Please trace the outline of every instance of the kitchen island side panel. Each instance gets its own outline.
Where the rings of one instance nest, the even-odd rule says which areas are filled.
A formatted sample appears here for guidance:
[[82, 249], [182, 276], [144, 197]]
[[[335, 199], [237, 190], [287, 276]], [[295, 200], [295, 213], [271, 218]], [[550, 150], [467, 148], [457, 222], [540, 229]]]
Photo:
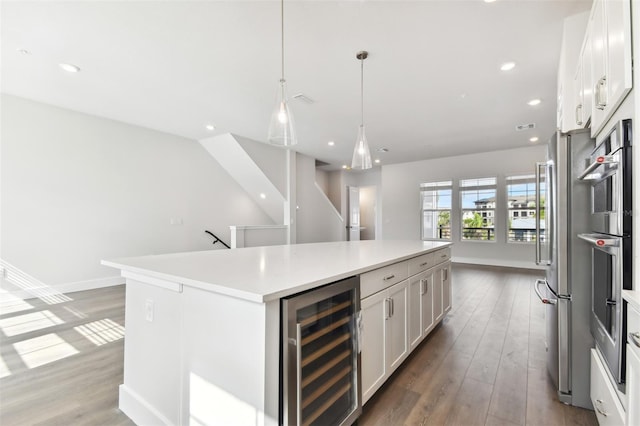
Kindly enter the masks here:
[[183, 356], [184, 400], [182, 424], [259, 425], [278, 425], [279, 379], [279, 300], [263, 303], [256, 303], [185, 286], [183, 296]]
[[[198, 424], [278, 425], [279, 376], [279, 300], [267, 303], [256, 303], [173, 283], [171, 290], [137, 280], [127, 279], [125, 358], [124, 382], [120, 389], [120, 408], [138, 425], [157, 424], [175, 425]], [[152, 304], [152, 321], [147, 320], [148, 304]]]

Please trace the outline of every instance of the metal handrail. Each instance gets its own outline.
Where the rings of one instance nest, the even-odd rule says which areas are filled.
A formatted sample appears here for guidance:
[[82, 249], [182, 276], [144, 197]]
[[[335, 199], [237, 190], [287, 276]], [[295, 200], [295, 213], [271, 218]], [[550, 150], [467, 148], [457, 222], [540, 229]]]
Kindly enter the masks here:
[[205, 230], [205, 234], [206, 233], [212, 236], [214, 239], [213, 243], [214, 245], [219, 242], [219, 243], [223, 244], [226, 248], [230, 249], [231, 247], [228, 245], [217, 236], [210, 231], [209, 230]]

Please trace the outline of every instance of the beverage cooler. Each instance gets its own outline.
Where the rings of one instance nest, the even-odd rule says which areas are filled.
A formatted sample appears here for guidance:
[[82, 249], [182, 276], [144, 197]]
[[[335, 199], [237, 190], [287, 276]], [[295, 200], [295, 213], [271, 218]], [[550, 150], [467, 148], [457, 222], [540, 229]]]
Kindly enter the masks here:
[[362, 411], [361, 396], [359, 339], [360, 311], [359, 277], [352, 277], [313, 290], [286, 298], [281, 300], [281, 332], [282, 348], [280, 408], [280, 423], [286, 425], [348, 425], [354, 422]]

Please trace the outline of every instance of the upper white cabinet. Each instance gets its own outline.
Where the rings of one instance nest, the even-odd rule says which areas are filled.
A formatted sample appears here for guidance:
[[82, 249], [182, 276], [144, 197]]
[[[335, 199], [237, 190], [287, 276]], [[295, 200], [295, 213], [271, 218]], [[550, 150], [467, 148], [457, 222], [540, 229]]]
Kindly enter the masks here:
[[[632, 88], [631, 25], [631, 17], [630, 0], [595, 0], [586, 21], [587, 12], [565, 18], [558, 77], [558, 128], [565, 132], [590, 125], [592, 137], [596, 137]], [[577, 34], [581, 35], [576, 39]]]
[[591, 130], [592, 137], [596, 137], [611, 116], [622, 102], [632, 87], [631, 34], [631, 17], [630, 0], [595, 0], [593, 6], [589, 23], [592, 59], [591, 68], [592, 111]]
[[558, 74], [557, 127], [563, 131], [567, 131], [582, 127], [582, 125], [577, 124], [577, 114], [582, 112], [584, 108], [581, 94], [583, 81], [581, 67], [577, 70], [576, 64], [581, 64], [581, 48], [589, 19], [589, 12], [584, 12], [573, 16], [567, 17], [564, 21], [563, 35], [561, 49], [561, 53]]

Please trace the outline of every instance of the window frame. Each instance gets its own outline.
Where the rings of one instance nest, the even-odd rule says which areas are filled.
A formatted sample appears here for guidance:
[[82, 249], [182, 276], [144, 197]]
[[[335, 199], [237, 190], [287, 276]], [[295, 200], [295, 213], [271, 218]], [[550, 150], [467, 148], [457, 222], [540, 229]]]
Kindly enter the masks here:
[[[505, 187], [506, 231], [506, 244], [536, 244], [536, 238], [536, 194], [538, 190], [536, 186], [535, 174], [522, 173], [520, 174], [512, 174], [505, 177]], [[531, 190], [525, 188], [525, 199], [527, 207], [517, 204], [510, 208], [510, 200], [515, 197], [509, 189], [514, 185], [523, 185], [532, 186]], [[522, 219], [534, 219], [533, 228], [512, 228], [512, 220], [513, 218]], [[523, 231], [523, 239], [516, 239], [516, 235], [515, 230], [512, 235], [512, 229], [531, 229], [529, 232]], [[540, 208], [541, 216], [544, 215], [545, 206], [543, 204]], [[528, 194], [532, 194], [532, 198], [533, 206], [529, 206], [531, 202]], [[540, 239], [543, 240], [543, 235]]]
[[[453, 188], [453, 179], [448, 180], [444, 180], [427, 182], [421, 183], [419, 187], [420, 189], [420, 235], [422, 241], [444, 241], [448, 242], [452, 241], [452, 224], [453, 202], [454, 193]], [[449, 212], [449, 228], [448, 238], [444, 237], [425, 237], [425, 212], [438, 213], [438, 220], [441, 212]], [[425, 193], [429, 191], [438, 191], [441, 190], [449, 190], [450, 205], [449, 208], [439, 208], [437, 207], [425, 209], [424, 206], [424, 201]], [[441, 228], [442, 225], [438, 225], [437, 228], [431, 228], [440, 230], [439, 234], [442, 235], [442, 230], [447, 228]]]
[[[460, 226], [460, 242], [470, 242], [493, 243], [497, 243], [496, 214], [498, 207], [497, 203], [498, 197], [498, 179], [496, 175], [489, 177], [459, 179], [458, 184], [458, 196], [460, 203], [459, 210], [460, 214], [458, 226]], [[493, 208], [478, 208], [477, 203], [475, 208], [464, 207], [463, 200], [465, 193], [479, 192], [488, 190], [493, 190]], [[477, 213], [483, 221], [483, 227], [464, 227], [465, 216], [466, 212]], [[487, 229], [486, 239], [480, 238], [465, 238], [465, 229]], [[491, 221], [492, 227], [485, 227], [484, 224]], [[477, 201], [482, 200], [479, 197]], [[471, 183], [475, 180], [475, 184]]]

